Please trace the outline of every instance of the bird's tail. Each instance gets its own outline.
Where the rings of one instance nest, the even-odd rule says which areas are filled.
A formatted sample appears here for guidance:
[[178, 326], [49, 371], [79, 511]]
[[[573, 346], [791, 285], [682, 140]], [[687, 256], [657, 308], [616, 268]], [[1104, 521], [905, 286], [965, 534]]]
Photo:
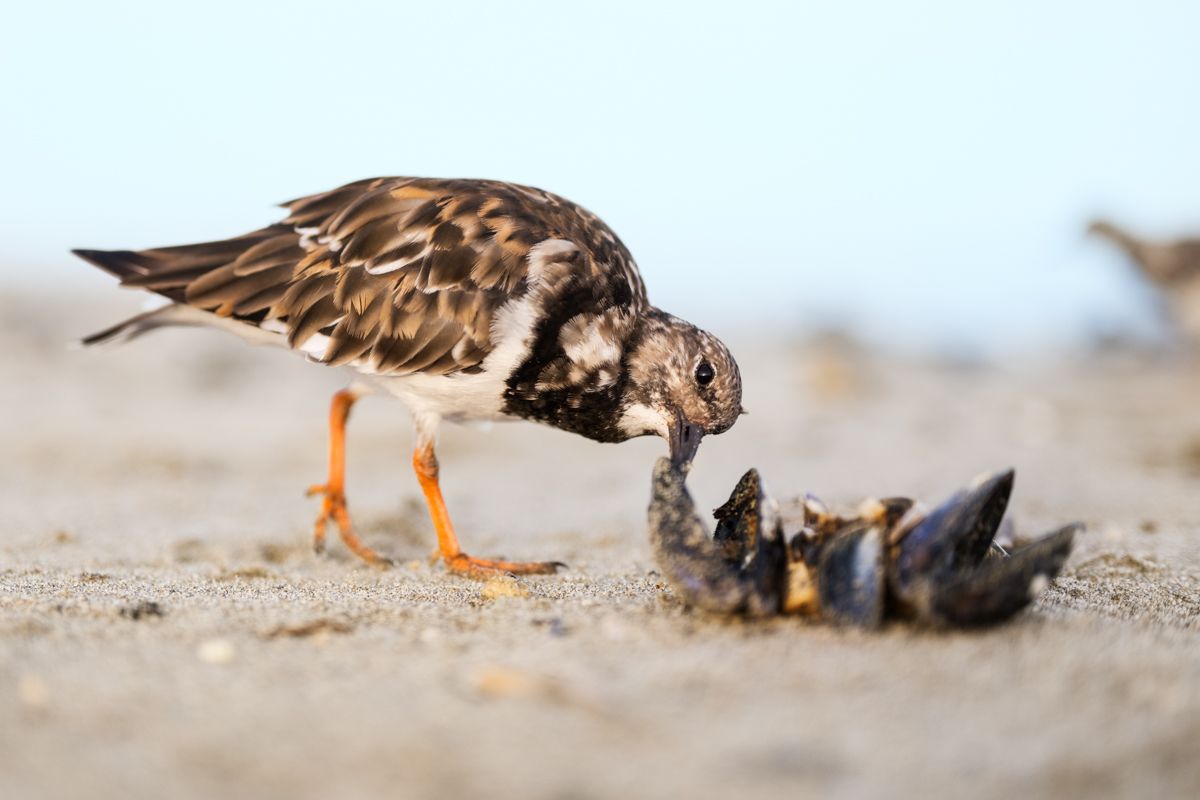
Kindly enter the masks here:
[[72, 253], [105, 271], [121, 280], [148, 272], [148, 260], [141, 253], [127, 250], [109, 251], [85, 249], [72, 249]]
[[164, 327], [189, 326], [199, 326], [207, 324], [210, 315], [187, 306], [174, 303], [138, 314], [112, 326], [81, 339], [79, 343], [84, 346], [127, 342], [153, 330]]
[[188, 286], [222, 268], [230, 265], [256, 246], [272, 240], [289, 246], [300, 238], [291, 229], [281, 226], [272, 226], [240, 237], [220, 241], [134, 251], [126, 250], [105, 251], [101, 250], [79, 249], [71, 250], [74, 254], [119, 279], [123, 286], [150, 290], [176, 302], [184, 301]]
[[140, 314], [82, 340], [83, 345], [130, 340], [154, 329], [170, 326], [217, 325], [226, 318], [241, 322], [259, 320], [287, 288], [293, 265], [304, 254], [299, 246], [300, 236], [289, 226], [275, 225], [235, 238], [220, 241], [137, 251], [123, 250], [112, 251], [77, 249], [71, 252], [119, 279], [122, 286], [147, 290], [171, 301], [167, 306]]
[[127, 342], [148, 332], [162, 327], [201, 324], [192, 309], [182, 305], [189, 282], [236, 256], [236, 252], [218, 252], [225, 243], [215, 243], [143, 251], [74, 249], [72, 253], [119, 279], [122, 285], [149, 289], [173, 302], [161, 307], [143, 312], [80, 340], [82, 346]]

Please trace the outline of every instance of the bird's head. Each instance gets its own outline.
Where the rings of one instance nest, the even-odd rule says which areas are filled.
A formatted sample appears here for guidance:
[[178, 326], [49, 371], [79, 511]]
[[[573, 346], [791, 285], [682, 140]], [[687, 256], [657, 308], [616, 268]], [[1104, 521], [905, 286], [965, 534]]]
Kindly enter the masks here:
[[743, 411], [741, 403], [742, 386], [738, 365], [725, 345], [714, 336], [682, 320], [660, 311], [653, 311], [643, 317], [628, 363], [628, 378], [622, 399], [619, 427], [626, 436], [659, 435], [668, 441], [673, 462], [684, 470], [689, 465], [704, 435], [722, 433], [731, 427]]
[[1102, 218], [1096, 218], [1091, 221], [1086, 232], [1091, 235], [1109, 239], [1119, 243], [1128, 236], [1111, 222]]

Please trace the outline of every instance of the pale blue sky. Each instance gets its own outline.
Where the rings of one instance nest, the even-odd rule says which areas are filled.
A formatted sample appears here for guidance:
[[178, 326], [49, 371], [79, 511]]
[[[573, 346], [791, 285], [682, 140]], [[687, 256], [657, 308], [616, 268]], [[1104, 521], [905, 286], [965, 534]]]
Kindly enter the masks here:
[[362, 177], [383, 174], [495, 177], [539, 185], [570, 197], [603, 215], [635, 252], [656, 303], [711, 326], [753, 323], [793, 328], [820, 317], [862, 328], [874, 338], [927, 345], [962, 340], [992, 347], [1072, 340], [1096, 322], [1145, 326], [1147, 298], [1129, 279], [1119, 258], [1081, 234], [1091, 214], [1107, 213], [1151, 234], [1200, 229], [1200, 5], [1183, 2], [854, 2], [740, 3], [296, 2], [283, 3], [25, 2], [5, 11], [6, 43], [0, 51], [0, 220], [0, 267], [4, 281], [49, 279], [99, 287], [106, 279], [65, 254], [68, 247], [138, 247], [222, 238], [274, 220], [272, 203]]

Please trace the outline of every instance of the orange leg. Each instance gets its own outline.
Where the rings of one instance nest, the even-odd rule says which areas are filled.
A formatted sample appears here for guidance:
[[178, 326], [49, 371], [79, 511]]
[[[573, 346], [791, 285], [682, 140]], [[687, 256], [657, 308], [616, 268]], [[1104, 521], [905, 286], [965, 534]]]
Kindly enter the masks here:
[[438, 480], [439, 467], [432, 443], [417, 446], [413, 455], [413, 466], [426, 499], [438, 539], [439, 555], [451, 572], [478, 579], [484, 579], [504, 574], [553, 574], [559, 567], [566, 566], [560, 562], [512, 562], [471, 557], [462, 552], [441, 492]]
[[360, 396], [351, 389], [338, 391], [333, 397], [329, 417], [330, 435], [329, 472], [327, 484], [310, 486], [308, 496], [319, 494], [323, 495], [322, 509], [315, 523], [313, 537], [313, 550], [319, 553], [324, 550], [327, 523], [332, 519], [338, 527], [342, 540], [351, 551], [368, 563], [377, 566], [390, 566], [392, 562], [369, 547], [354, 532], [348, 512], [345, 494], [345, 427], [352, 406]]

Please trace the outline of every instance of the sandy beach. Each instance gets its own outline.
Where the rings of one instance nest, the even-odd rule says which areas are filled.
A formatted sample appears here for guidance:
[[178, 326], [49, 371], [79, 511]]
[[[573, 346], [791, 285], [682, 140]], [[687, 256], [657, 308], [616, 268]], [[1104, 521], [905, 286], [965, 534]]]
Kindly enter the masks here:
[[1014, 466], [1018, 480], [1011, 512], [1021, 533], [1035, 534], [1077, 519], [1088, 524], [1062, 577], [1029, 612], [997, 630], [941, 633], [895, 625], [871, 635], [798, 619], [746, 623], [684, 609], [655, 570], [644, 531], [651, 465], [665, 445], [649, 438], [614, 447], [525, 423], [445, 430], [440, 451], [444, 487], [466, 548], [480, 555], [563, 560], [570, 568], [558, 576], [482, 584], [448, 576], [429, 563], [433, 534], [409, 466], [411, 425], [399, 402], [370, 398], [356, 408], [349, 435], [349, 500], [361, 533], [399, 566], [379, 572], [350, 557], [334, 536], [324, 557], [310, 552], [311, 524], [318, 508], [302, 492], [324, 476], [326, 407], [347, 376], [215, 332], [171, 330], [117, 349], [70, 350], [63, 338], [92, 332], [139, 308], [132, 293], [8, 290], [0, 296], [0, 509], [0, 797], [19, 798], [627, 797], [734, 796], [1196, 797], [1200, 779], [1200, 364], [1179, 355], [1116, 351], [1010, 366], [881, 357], [834, 339], [781, 341], [760, 331], [725, 336], [742, 365], [749, 413], [730, 433], [705, 442], [690, 483], [701, 504], [717, 506], [746, 467], [756, 466], [779, 498], [811, 491], [834, 503], [854, 503], [867, 494], [905, 494], [935, 502], [983, 471]]

